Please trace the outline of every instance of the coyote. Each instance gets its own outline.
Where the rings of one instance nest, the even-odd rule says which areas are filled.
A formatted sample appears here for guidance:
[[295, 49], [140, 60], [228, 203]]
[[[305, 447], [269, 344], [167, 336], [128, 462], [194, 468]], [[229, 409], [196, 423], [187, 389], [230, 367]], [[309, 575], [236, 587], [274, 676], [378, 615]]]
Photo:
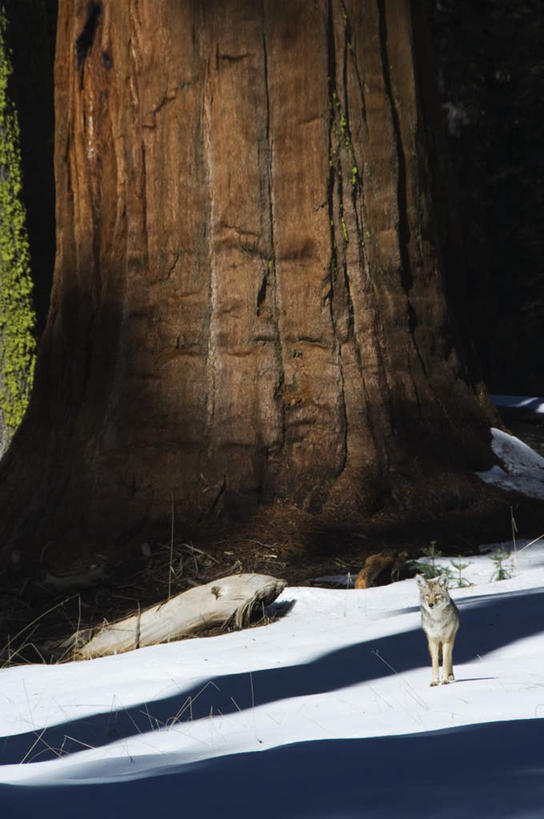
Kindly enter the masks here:
[[432, 676], [431, 687], [439, 684], [439, 662], [442, 655], [443, 675], [442, 683], [446, 684], [454, 679], [452, 664], [452, 654], [455, 637], [459, 624], [459, 613], [447, 590], [448, 576], [444, 574], [435, 579], [427, 580], [421, 575], [416, 576], [420, 594], [422, 626], [427, 637], [432, 666]]

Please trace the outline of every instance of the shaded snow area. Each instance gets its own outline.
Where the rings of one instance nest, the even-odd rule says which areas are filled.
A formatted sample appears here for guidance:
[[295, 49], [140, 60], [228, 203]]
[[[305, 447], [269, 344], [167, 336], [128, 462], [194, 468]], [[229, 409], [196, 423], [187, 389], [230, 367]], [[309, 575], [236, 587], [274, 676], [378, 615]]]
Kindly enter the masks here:
[[505, 489], [518, 491], [530, 497], [539, 498], [544, 498], [544, 458], [517, 438], [493, 427], [492, 432], [492, 449], [501, 462], [502, 466], [497, 465], [485, 472], [477, 473], [481, 480], [489, 483], [493, 483]]
[[496, 406], [505, 408], [522, 410], [536, 414], [544, 414], [544, 398], [540, 397], [512, 396], [508, 395], [492, 395], [491, 398]]
[[[543, 817], [544, 810], [544, 540], [512, 554], [506, 565], [509, 580], [492, 581], [497, 565], [492, 552], [467, 559], [461, 576], [473, 585], [451, 590], [460, 610], [461, 623], [454, 652], [455, 683], [433, 688], [414, 579], [367, 590], [287, 588], [280, 597], [286, 615], [265, 627], [137, 650], [128, 654], [66, 665], [17, 667], [0, 671], [0, 806], [6, 819], [35, 816], [104, 819], [111, 817], [278, 817], [339, 818], [346, 817]], [[452, 568], [447, 558], [436, 562]]]

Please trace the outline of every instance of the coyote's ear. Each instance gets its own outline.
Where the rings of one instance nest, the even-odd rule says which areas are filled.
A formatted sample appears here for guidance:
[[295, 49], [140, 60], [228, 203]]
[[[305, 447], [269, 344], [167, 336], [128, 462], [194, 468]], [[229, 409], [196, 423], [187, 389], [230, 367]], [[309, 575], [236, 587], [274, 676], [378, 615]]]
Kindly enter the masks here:
[[443, 573], [438, 579], [439, 585], [443, 588], [447, 588], [448, 584], [448, 578], [447, 574]]
[[420, 574], [416, 574], [416, 579], [418, 587], [422, 589], [426, 588], [427, 584], [425, 578]]

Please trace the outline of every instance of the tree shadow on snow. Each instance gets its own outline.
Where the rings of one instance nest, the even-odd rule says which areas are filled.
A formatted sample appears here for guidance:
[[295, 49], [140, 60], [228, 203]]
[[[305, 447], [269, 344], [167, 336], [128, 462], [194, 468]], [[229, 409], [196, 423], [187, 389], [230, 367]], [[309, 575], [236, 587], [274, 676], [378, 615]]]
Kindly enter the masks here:
[[378, 817], [412, 819], [438, 816], [447, 819], [469, 816], [502, 818], [540, 816], [544, 799], [544, 750], [541, 719], [482, 724], [419, 734], [361, 739], [324, 740], [289, 744], [257, 753], [236, 754], [187, 765], [157, 756], [141, 761], [148, 764], [146, 778], [132, 779], [128, 773], [120, 782], [103, 782], [108, 776], [108, 761], [99, 762], [87, 772], [90, 780], [68, 790], [66, 781], [61, 785], [24, 787], [0, 785], [0, 801], [6, 815], [13, 819], [42, 814], [42, 806], [47, 808], [47, 815], [60, 819], [76, 816], [80, 819], [151, 816], [156, 819], [173, 815], [238, 818], [255, 814], [263, 819]]
[[[294, 697], [329, 692], [367, 681], [429, 665], [426, 643], [422, 630], [418, 629], [344, 647], [302, 664], [219, 676], [170, 697], [125, 708], [119, 708], [49, 727], [42, 732], [36, 731], [0, 738], [0, 764], [42, 761], [83, 750], [88, 746], [97, 747], [141, 733], [147, 733], [160, 727], [251, 708], [255, 706]], [[454, 666], [472, 661], [508, 644], [535, 634], [544, 628], [544, 590], [534, 590], [470, 598], [460, 601], [461, 624], [454, 653]]]

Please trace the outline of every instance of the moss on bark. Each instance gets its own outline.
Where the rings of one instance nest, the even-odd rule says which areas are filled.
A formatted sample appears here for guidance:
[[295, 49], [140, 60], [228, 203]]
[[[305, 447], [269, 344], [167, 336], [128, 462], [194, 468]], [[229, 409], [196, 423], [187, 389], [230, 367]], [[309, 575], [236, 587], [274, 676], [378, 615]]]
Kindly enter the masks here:
[[15, 108], [9, 94], [8, 83], [12, 68], [9, 50], [6, 43], [7, 22], [4, 8], [0, 5], [0, 455], [6, 449], [25, 412], [32, 383], [35, 354], [35, 340], [34, 336], [35, 316], [32, 300], [32, 283], [25, 211], [21, 198], [22, 182], [18, 119]]

